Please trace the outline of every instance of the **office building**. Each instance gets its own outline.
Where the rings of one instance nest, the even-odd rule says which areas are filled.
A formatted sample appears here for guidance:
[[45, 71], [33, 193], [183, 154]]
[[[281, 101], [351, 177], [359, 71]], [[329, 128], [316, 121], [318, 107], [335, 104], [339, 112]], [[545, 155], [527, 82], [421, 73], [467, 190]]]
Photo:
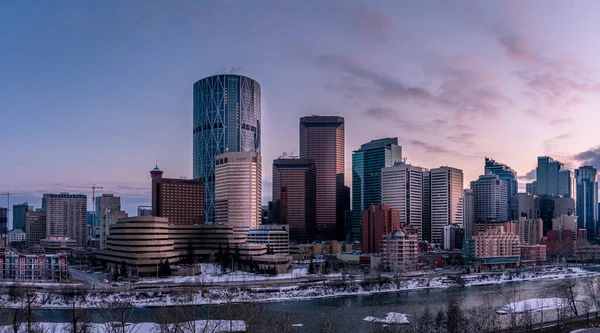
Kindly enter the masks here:
[[526, 183], [526, 193], [529, 194], [533, 195], [537, 195], [537, 181], [534, 181], [530, 183]]
[[46, 229], [47, 225], [46, 216], [46, 212], [41, 209], [36, 209], [35, 211], [31, 211], [27, 212], [26, 217], [26, 230], [27, 244], [30, 248], [35, 245], [39, 245], [41, 239], [44, 239], [46, 236]]
[[383, 266], [389, 271], [396, 272], [415, 270], [418, 260], [419, 249], [418, 246], [418, 236], [415, 234], [409, 233], [404, 230], [393, 230], [393, 231], [383, 236], [380, 241], [382, 262]]
[[42, 209], [46, 210], [46, 215], [47, 229], [46, 227], [47, 236], [55, 236], [68, 237], [76, 242], [78, 247], [85, 247], [87, 244], [87, 196], [80, 194], [59, 193], [61, 194], [44, 194], [42, 200]]
[[511, 216], [512, 197], [517, 194], [518, 190], [518, 182], [517, 173], [513, 169], [506, 165], [498, 162], [490, 158], [485, 157], [485, 162], [484, 175], [492, 174], [497, 175], [499, 179], [505, 181], [507, 185], [507, 219], [516, 218]]
[[193, 86], [193, 178], [201, 181], [205, 184], [204, 197], [204, 217], [209, 223], [214, 221], [215, 197], [215, 156], [228, 152], [261, 152], [261, 87], [257, 82], [247, 77], [233, 74], [224, 74], [208, 77], [197, 81]]
[[159, 175], [156, 168], [151, 171], [152, 185], [152, 216], [167, 218], [170, 224], [183, 224], [187, 225], [200, 224], [205, 221], [204, 216], [204, 194], [205, 186], [201, 180], [197, 180], [166, 178], [162, 178], [162, 170]]
[[106, 208], [100, 212], [100, 218], [99, 216], [100, 221], [99, 234], [99, 249], [107, 249], [107, 238], [110, 234], [110, 226], [116, 223], [120, 219], [129, 217], [126, 212], [118, 210], [111, 210], [110, 208]]
[[8, 209], [6, 208], [1, 208], [0, 206], [0, 235], [4, 235], [8, 233]]
[[558, 195], [567, 198], [575, 198], [574, 187], [574, 182], [573, 171], [564, 169], [559, 171], [558, 182], [559, 182], [558, 187]]
[[573, 178], [571, 172], [568, 170], [564, 170], [564, 165], [548, 156], [538, 157], [538, 164], [536, 171], [537, 178], [536, 183], [537, 190], [535, 194], [542, 196], [550, 196], [559, 195], [568, 198], [572, 198]]
[[508, 220], [507, 197], [507, 182], [501, 179], [495, 174], [481, 175], [477, 180], [471, 182], [471, 188], [473, 192], [475, 204], [474, 207], [476, 221], [486, 221], [490, 220], [497, 221], [504, 221]]
[[254, 152], [229, 152], [215, 157], [215, 190], [214, 194], [215, 218], [215, 223], [226, 223], [234, 228], [234, 232], [238, 232], [246, 234], [250, 229], [256, 229], [261, 222], [262, 214], [261, 202], [262, 198], [262, 186], [261, 154]]
[[137, 216], [144, 217], [152, 216], [152, 206], [138, 206], [137, 211]]
[[289, 233], [286, 225], [260, 225], [257, 229], [253, 229], [248, 232], [247, 243], [252, 244], [264, 244], [267, 248], [267, 253], [272, 254], [285, 255], [289, 255], [289, 242], [290, 244]]
[[368, 210], [362, 210], [362, 253], [380, 253], [380, 241], [383, 236], [388, 234], [395, 230], [400, 230], [400, 212], [391, 208], [387, 205], [371, 205]]
[[169, 223], [167, 218], [159, 217], [133, 217], [121, 219], [116, 223], [110, 226], [110, 234], [107, 238], [107, 245], [105, 250], [100, 250], [96, 252], [97, 259], [105, 263], [110, 267], [114, 267], [120, 269], [123, 261], [128, 269], [127, 276], [138, 276], [142, 277], [157, 276], [159, 265], [167, 261], [171, 264], [179, 263], [180, 253], [174, 249], [174, 241], [169, 238]]
[[475, 207], [474, 194], [471, 189], [464, 189], [463, 198], [463, 220], [464, 236], [466, 240], [470, 240], [473, 235], [474, 231], [475, 215]]
[[597, 229], [598, 213], [598, 181], [597, 170], [591, 166], [583, 166], [575, 170], [576, 188], [577, 193], [576, 198], [576, 214], [578, 217], [578, 228], [583, 228], [587, 229], [588, 240], [592, 241], [596, 239], [598, 235]]
[[513, 198], [511, 203], [512, 205], [512, 213], [511, 215], [513, 220], [517, 220], [522, 217], [529, 219], [536, 219], [540, 217], [540, 212], [539, 201], [538, 197], [528, 193], [517, 193]]
[[[552, 219], [552, 230], [568, 230], [572, 231], [574, 235], [577, 235], [579, 229], [578, 226], [578, 217], [573, 215], [561, 215]], [[587, 229], [582, 229], [585, 230]]]
[[273, 161], [272, 183], [273, 199], [270, 219], [274, 224], [285, 225], [289, 225], [289, 237], [291, 241], [304, 243], [313, 241], [315, 237], [316, 227], [316, 173], [314, 161], [306, 159], [299, 159], [281, 158]]
[[352, 239], [361, 240], [361, 229], [360, 225], [362, 219], [361, 212], [373, 204], [382, 204], [382, 182], [381, 169], [391, 167], [397, 162], [402, 162], [402, 147], [398, 145], [398, 138], [385, 138], [383, 139], [373, 140], [365, 144], [361, 145], [360, 149], [353, 152], [352, 159], [352, 209], [353, 213], [352, 234]]
[[26, 202], [18, 205], [13, 205], [13, 220], [12, 229], [15, 230], [17, 229], [24, 230], [26, 229], [26, 215], [29, 209], [28, 203]]
[[381, 202], [400, 213], [400, 226], [406, 226], [410, 225], [418, 230], [419, 235], [422, 235], [422, 221], [423, 207], [423, 173], [425, 169], [400, 162], [393, 166], [381, 169]]
[[78, 245], [78, 241], [67, 236], [49, 236], [40, 240], [40, 246], [44, 248], [45, 253], [52, 253], [50, 254], [59, 253], [71, 253], [75, 249], [81, 246]]
[[556, 195], [554, 196], [545, 196], [537, 198], [539, 205], [539, 209], [540, 213], [539, 217], [544, 221], [544, 234], [545, 234], [552, 229], [552, 219], [558, 217], [562, 215], [566, 215], [570, 216], [575, 214], [575, 202], [573, 198], [566, 198]]
[[419, 239], [432, 243], [432, 232], [431, 203], [431, 171], [423, 171], [422, 198], [422, 207], [423, 205], [422, 214], [422, 232]]
[[519, 217], [517, 224], [517, 233], [520, 238], [521, 244], [527, 244], [534, 245], [539, 243], [544, 235], [543, 232], [543, 222], [541, 218], [535, 219], [528, 219], [525, 217]]
[[465, 229], [457, 225], [453, 224], [451, 225], [444, 226], [442, 238], [442, 248], [445, 250], [449, 250], [462, 249], [464, 240], [465, 233]]
[[336, 116], [308, 116], [300, 118], [300, 158], [314, 160], [316, 171], [316, 238], [321, 240], [336, 239], [344, 239], [344, 178], [345, 168], [344, 151], [345, 147], [344, 130], [344, 118]]
[[431, 242], [437, 244], [441, 244], [443, 227], [452, 224], [461, 224], [463, 221], [463, 174], [462, 170], [450, 167], [445, 166], [430, 170], [430, 174], [431, 190], [430, 197], [425, 199], [430, 201], [431, 213]]

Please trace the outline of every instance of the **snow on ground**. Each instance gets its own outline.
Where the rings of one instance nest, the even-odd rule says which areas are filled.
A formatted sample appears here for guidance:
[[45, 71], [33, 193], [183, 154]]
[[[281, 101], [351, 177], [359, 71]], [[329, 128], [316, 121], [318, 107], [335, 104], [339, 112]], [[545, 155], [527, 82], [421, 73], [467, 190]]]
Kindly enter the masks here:
[[505, 272], [501, 274], [494, 274], [494, 272], [465, 275], [461, 276], [462, 279], [466, 281], [465, 285], [470, 286], [494, 284], [503, 283], [513, 281], [527, 281], [552, 278], [557, 279], [562, 279], [568, 277], [572, 277], [572, 278], [598, 275], [598, 273], [589, 271], [579, 267], [571, 267], [567, 268], [559, 267], [543, 267], [536, 271], [509, 272]]
[[551, 310], [568, 306], [566, 299], [558, 298], [535, 298], [511, 303], [502, 307], [502, 310], [511, 313], [516, 313], [535, 312]]
[[387, 313], [385, 318], [381, 318], [369, 316], [364, 318], [365, 319], [362, 320], [376, 323], [393, 324], [409, 324], [409, 322], [406, 314], [398, 313], [394, 312], [390, 312], [388, 313]]
[[[197, 321], [178, 324], [188, 328], [195, 328], [194, 332], [246, 332], [246, 322], [239, 320], [199, 320]], [[55, 323], [42, 322], [34, 324], [34, 329], [39, 329], [44, 332], [68, 332], [72, 330], [69, 323]], [[130, 332], [135, 332], [144, 333], [157, 331], [158, 323], [145, 322], [143, 323], [125, 323], [125, 331]], [[121, 326], [117, 323], [112, 328], [110, 324], [100, 323], [91, 323], [92, 328], [90, 331], [101, 333], [109, 333], [114, 331]], [[0, 332], [8, 332], [14, 329], [10, 326], [0, 326]], [[174, 323], [167, 326], [169, 331], [175, 331]], [[115, 331], [121, 331], [119, 329]]]
[[305, 325], [303, 324], [293, 324], [290, 326], [295, 327], [302, 327]]

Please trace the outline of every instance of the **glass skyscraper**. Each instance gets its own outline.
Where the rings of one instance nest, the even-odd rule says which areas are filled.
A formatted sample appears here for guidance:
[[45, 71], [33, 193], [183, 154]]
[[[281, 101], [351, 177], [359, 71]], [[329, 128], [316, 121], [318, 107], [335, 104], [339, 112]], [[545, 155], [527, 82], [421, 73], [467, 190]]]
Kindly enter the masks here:
[[371, 204], [382, 204], [381, 195], [381, 169], [393, 166], [395, 162], [402, 162], [402, 148], [398, 144], [398, 138], [385, 138], [372, 141], [362, 145], [360, 149], [353, 152], [352, 159], [352, 223], [351, 240], [361, 240], [361, 232], [362, 210], [368, 209]]
[[538, 165], [536, 169], [536, 174], [537, 178], [536, 183], [537, 191], [537, 195], [542, 196], [548, 196], [559, 195], [568, 198], [573, 197], [572, 191], [573, 179], [571, 172], [569, 170], [565, 170], [563, 164], [558, 161], [553, 160], [550, 156], [542, 156], [538, 158]]
[[29, 209], [28, 204], [27, 202], [17, 205], [13, 205], [13, 224], [12, 229], [14, 230], [18, 229], [22, 231], [26, 231], [26, 215]]
[[260, 152], [261, 144], [261, 88], [257, 82], [247, 77], [230, 74], [224, 74], [205, 78], [196, 82], [193, 86], [193, 178], [201, 180], [205, 183], [204, 197], [205, 220], [209, 223], [214, 222], [215, 171], [215, 156], [228, 152]]
[[597, 236], [597, 229], [596, 225], [598, 218], [598, 181], [597, 170], [591, 166], [583, 166], [575, 170], [576, 188], [577, 193], [576, 200], [576, 214], [578, 218], [578, 228], [583, 228], [587, 229], [588, 240], [594, 240]]
[[490, 173], [498, 176], [500, 180], [506, 181], [507, 185], [507, 219], [518, 219], [518, 217], [511, 217], [511, 213], [512, 201], [513, 196], [517, 194], [518, 190], [518, 182], [517, 173], [511, 168], [505, 164], [500, 163], [490, 158], [485, 157], [485, 163], [484, 176]]

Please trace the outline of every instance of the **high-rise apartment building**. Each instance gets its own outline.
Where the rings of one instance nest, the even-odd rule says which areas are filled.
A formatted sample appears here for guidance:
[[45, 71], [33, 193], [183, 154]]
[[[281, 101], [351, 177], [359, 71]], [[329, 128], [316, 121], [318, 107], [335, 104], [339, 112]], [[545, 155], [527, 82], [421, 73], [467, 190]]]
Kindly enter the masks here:
[[509, 219], [513, 218], [511, 215], [511, 209], [512, 205], [511, 202], [512, 198], [518, 191], [518, 182], [517, 173], [511, 168], [505, 164], [500, 163], [490, 158], [485, 157], [485, 162], [484, 175], [493, 174], [498, 176], [500, 180], [506, 181], [507, 187], [507, 218]]
[[570, 170], [564, 170], [564, 165], [548, 156], [542, 156], [538, 158], [538, 165], [536, 169], [537, 181], [536, 180], [537, 193], [532, 193], [542, 196], [550, 196], [559, 195], [568, 198], [573, 197], [573, 178]]
[[543, 220], [539, 218], [535, 219], [528, 219], [525, 217], [519, 217], [517, 224], [517, 233], [520, 238], [521, 244], [535, 245], [539, 243], [544, 235], [543, 232]]
[[[95, 198], [95, 219], [92, 230], [94, 236], [97, 237], [96, 232], [96, 228], [102, 229], [101, 223], [103, 219], [103, 215], [109, 212], [121, 212], [121, 202], [120, 197], [116, 196], [112, 194], [103, 194]], [[106, 226], [103, 228], [108, 229]]]
[[393, 230], [400, 230], [400, 212], [391, 208], [387, 205], [371, 205], [368, 209], [362, 211], [362, 253], [380, 253], [380, 241], [384, 235], [390, 234]]
[[0, 234], [4, 234], [4, 235], [8, 233], [8, 208], [1, 208], [0, 206]]
[[200, 180], [162, 178], [162, 172], [156, 168], [151, 171], [152, 185], [152, 216], [157, 217], [167, 217], [169, 224], [186, 225], [203, 224], [205, 220], [204, 217], [204, 192], [205, 188], [204, 183]]
[[344, 130], [344, 118], [336, 116], [309, 116], [300, 118], [300, 158], [315, 160], [316, 176], [316, 238], [324, 240], [335, 239], [344, 239], [344, 176], [345, 170], [344, 151], [345, 147]]
[[463, 173], [460, 169], [444, 166], [429, 170], [430, 177], [431, 191], [429, 200], [431, 207], [431, 241], [436, 244], [441, 244], [442, 239], [443, 227], [450, 224], [461, 224], [463, 221]]
[[47, 234], [47, 229], [46, 212], [41, 209], [36, 209], [35, 211], [31, 211], [27, 212], [26, 217], [26, 236], [28, 248], [40, 244], [40, 240], [46, 238]]
[[383, 139], [373, 140], [365, 144], [361, 145], [360, 149], [353, 152], [352, 159], [352, 209], [353, 213], [352, 232], [352, 239], [361, 240], [361, 212], [373, 204], [382, 204], [382, 184], [381, 169], [394, 166], [394, 163], [402, 161], [402, 147], [398, 145], [398, 138], [385, 138]]
[[431, 171], [423, 171], [422, 200], [422, 207], [423, 205], [422, 214], [422, 232], [419, 237], [424, 241], [432, 242], [432, 235], [431, 228], [432, 230], [431, 205]]
[[537, 195], [537, 181], [534, 181], [530, 183], [526, 183], [526, 193], [529, 194], [533, 195]]
[[117, 223], [119, 219], [128, 217], [128, 214], [126, 212], [118, 210], [113, 210], [109, 208], [104, 208], [100, 213], [99, 217], [100, 221], [99, 229], [99, 233], [98, 237], [100, 242], [99, 247], [101, 250], [107, 248], [107, 240], [110, 233], [110, 226], [111, 226]]
[[471, 188], [473, 192], [475, 204], [474, 207], [476, 221], [504, 221], [508, 220], [507, 197], [507, 182], [501, 179], [495, 174], [481, 175], [478, 180], [471, 182]]
[[85, 247], [87, 244], [87, 196], [80, 194], [59, 193], [61, 194], [44, 194], [42, 200], [42, 209], [46, 210], [47, 232], [47, 236], [60, 236], [69, 238], [76, 241], [78, 247]]
[[417, 235], [401, 230], [394, 230], [383, 237], [380, 241], [382, 265], [393, 272], [398, 272], [416, 269], [419, 251]]
[[246, 234], [249, 229], [256, 229], [260, 223], [262, 218], [262, 209], [261, 205], [262, 195], [262, 184], [261, 155], [256, 152], [229, 152], [215, 157], [215, 223], [226, 223], [234, 228], [234, 232]]
[[17, 205], [13, 205], [13, 222], [12, 229], [14, 230], [18, 229], [21, 230], [25, 230], [26, 228], [26, 215], [29, 210], [29, 207], [27, 202]]
[[575, 170], [576, 188], [577, 193], [576, 198], [576, 214], [578, 217], [578, 228], [583, 228], [587, 229], [588, 240], [594, 240], [597, 236], [598, 206], [598, 179], [597, 170], [591, 166], [583, 166]]
[[313, 242], [316, 230], [316, 173], [314, 161], [306, 159], [287, 159], [281, 158], [273, 161], [272, 185], [273, 189], [273, 203], [270, 218], [273, 223], [281, 225], [289, 225], [289, 240], [297, 242]]
[[475, 213], [475, 207], [474, 194], [471, 189], [464, 189], [463, 200], [463, 225], [465, 236], [464, 236], [466, 240], [470, 240], [474, 233]]
[[205, 186], [204, 195], [204, 214], [206, 222], [214, 222], [215, 198], [215, 156], [228, 152], [255, 152], [260, 153], [261, 145], [261, 87], [257, 82], [247, 77], [233, 74], [225, 74], [208, 77], [196, 82], [193, 87], [193, 178], [204, 182]]
[[524, 216], [527, 219], [536, 219], [540, 217], [539, 197], [526, 193], [518, 193], [513, 197], [512, 202], [511, 215], [513, 220], [516, 220]]
[[391, 208], [400, 212], [400, 225], [405, 226], [408, 224], [418, 230], [419, 237], [422, 239], [423, 227], [423, 221], [422, 217], [423, 211], [423, 173], [426, 169], [401, 162], [389, 167], [385, 168], [381, 170], [381, 202]]

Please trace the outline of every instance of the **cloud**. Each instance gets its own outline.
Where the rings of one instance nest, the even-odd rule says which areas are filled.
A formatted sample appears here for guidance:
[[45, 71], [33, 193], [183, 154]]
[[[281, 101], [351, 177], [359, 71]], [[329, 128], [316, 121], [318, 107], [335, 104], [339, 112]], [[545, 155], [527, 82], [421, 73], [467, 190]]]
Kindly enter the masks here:
[[433, 145], [422, 141], [416, 140], [408, 140], [409, 143], [422, 149], [427, 153], [440, 154], [451, 154], [451, 155], [463, 158], [480, 158], [480, 156], [470, 155], [461, 153], [461, 152], [437, 145]]
[[445, 138], [449, 141], [465, 146], [470, 146], [474, 144], [473, 139], [474, 139], [476, 135], [472, 133], [457, 133], [459, 134], [452, 135]]
[[577, 161], [581, 165], [589, 165], [593, 166], [598, 169], [600, 169], [600, 146], [596, 146], [587, 150], [574, 155], [573, 160]]
[[520, 176], [518, 176], [518, 180], [528, 182], [530, 182], [536, 179], [536, 170], [535, 168], [531, 170], [524, 175]]
[[416, 122], [408, 119], [410, 117], [404, 117], [398, 112], [390, 108], [372, 107], [363, 112], [364, 114], [372, 118], [385, 121], [391, 121], [403, 127], [403, 129], [411, 131], [422, 131], [425, 129], [425, 125]]
[[544, 140], [542, 143], [543, 144], [545, 153], [550, 153], [554, 151], [560, 141], [564, 141], [564, 140], [572, 138], [572, 135], [568, 133], [562, 133], [552, 138]]

